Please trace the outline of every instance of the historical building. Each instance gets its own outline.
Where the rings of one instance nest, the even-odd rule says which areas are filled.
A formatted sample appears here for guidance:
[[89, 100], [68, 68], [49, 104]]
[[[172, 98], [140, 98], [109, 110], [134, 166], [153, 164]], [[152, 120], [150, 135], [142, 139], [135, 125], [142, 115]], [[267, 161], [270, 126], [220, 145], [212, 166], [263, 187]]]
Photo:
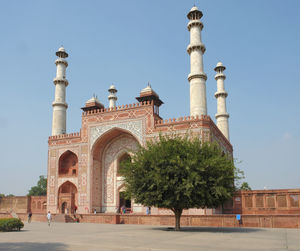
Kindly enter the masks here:
[[[142, 212], [146, 209], [132, 201], [125, 200], [121, 194], [124, 188], [123, 179], [118, 173], [119, 163], [135, 151], [139, 145], [144, 145], [147, 140], [157, 137], [161, 133], [165, 134], [174, 132], [185, 134], [187, 131], [203, 141], [216, 141], [227, 154], [232, 155], [232, 146], [229, 141], [228, 114], [226, 108], [226, 101], [227, 93], [224, 88], [225, 77], [224, 73], [225, 67], [219, 62], [215, 68], [217, 85], [215, 96], [217, 101], [216, 125], [207, 114], [206, 89], [206, 76], [203, 65], [203, 55], [206, 51], [201, 39], [201, 33], [203, 26], [201, 21], [202, 13], [197, 7], [193, 7], [187, 15], [189, 21], [187, 27], [190, 33], [190, 43], [186, 49], [190, 57], [190, 72], [188, 79], [190, 86], [190, 116], [164, 120], [159, 114], [159, 110], [163, 102], [159, 96], [149, 85], [141, 90], [136, 103], [117, 106], [117, 88], [113, 85], [109, 86], [108, 108], [95, 97], [87, 101], [82, 109], [82, 123], [80, 132], [68, 134], [66, 132], [66, 113], [68, 106], [66, 102], [66, 89], [69, 83], [66, 77], [67, 60], [68, 54], [62, 46], [56, 53], [57, 57], [55, 63], [58, 70], [54, 79], [55, 91], [55, 98], [52, 104], [53, 108], [52, 134], [49, 138], [48, 165], [48, 182], [47, 209], [54, 213], [72, 213], [76, 208], [78, 213], [105, 212], [116, 212], [119, 207], [124, 205], [135, 213]], [[205, 214], [204, 210], [189, 209], [194, 214]]]

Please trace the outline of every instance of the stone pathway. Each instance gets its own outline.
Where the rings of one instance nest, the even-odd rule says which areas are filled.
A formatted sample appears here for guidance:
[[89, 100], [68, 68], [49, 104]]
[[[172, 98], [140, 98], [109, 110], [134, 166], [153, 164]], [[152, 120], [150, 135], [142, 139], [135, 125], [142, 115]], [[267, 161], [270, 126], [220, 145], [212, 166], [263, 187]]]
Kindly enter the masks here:
[[49, 251], [82, 250], [86, 251], [93, 250], [196, 250], [210, 250], [208, 251], [220, 250], [300, 250], [300, 229], [280, 229], [228, 228], [196, 227], [183, 228], [183, 231], [177, 232], [172, 231], [166, 227], [137, 225], [120, 225], [77, 223], [53, 223], [49, 228], [46, 223], [34, 222], [30, 224], [26, 223], [24, 229], [19, 232], [0, 233], [0, 251], [4, 250]]

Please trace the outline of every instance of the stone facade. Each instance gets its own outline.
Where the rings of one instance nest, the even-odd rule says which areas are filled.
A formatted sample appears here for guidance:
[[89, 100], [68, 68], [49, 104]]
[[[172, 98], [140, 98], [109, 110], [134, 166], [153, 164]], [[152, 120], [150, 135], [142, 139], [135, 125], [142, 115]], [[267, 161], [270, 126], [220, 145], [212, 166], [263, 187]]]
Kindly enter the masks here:
[[[227, 154], [232, 155], [232, 147], [230, 143], [219, 130], [209, 116], [193, 117], [184, 117], [176, 119], [162, 120], [156, 112], [154, 102], [147, 101], [113, 108], [99, 109], [83, 112], [82, 117], [82, 127], [80, 133], [67, 134], [49, 137], [48, 168], [48, 181], [47, 209], [54, 213], [58, 213], [62, 212], [62, 205], [65, 201], [71, 213], [76, 205], [78, 213], [92, 213], [95, 209], [99, 212], [116, 212], [120, 200], [119, 195], [123, 185], [123, 179], [117, 175], [118, 163], [124, 154], [130, 154], [136, 150], [138, 145], [144, 145], [146, 141], [158, 137], [160, 133], [167, 134], [173, 133], [182, 134], [189, 133], [200, 138], [204, 141], [216, 141]], [[74, 187], [74, 199], [60, 199], [60, 188], [69, 181]], [[131, 210], [134, 212], [143, 212], [144, 208], [132, 202]], [[68, 168], [63, 173], [59, 171], [65, 168]]]

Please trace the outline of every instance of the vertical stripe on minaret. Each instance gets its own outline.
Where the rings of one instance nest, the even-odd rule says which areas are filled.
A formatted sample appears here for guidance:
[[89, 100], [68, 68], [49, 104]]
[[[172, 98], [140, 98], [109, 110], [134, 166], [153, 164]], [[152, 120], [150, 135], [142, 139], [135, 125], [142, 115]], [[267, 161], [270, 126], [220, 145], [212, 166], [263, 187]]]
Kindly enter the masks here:
[[188, 76], [188, 80], [190, 83], [190, 115], [193, 116], [207, 115], [206, 89], [206, 83], [207, 77], [204, 72], [203, 65], [203, 55], [205, 51], [205, 47], [201, 40], [201, 30], [203, 29], [203, 25], [200, 20], [203, 15], [201, 11], [199, 11], [197, 7], [194, 6], [190, 11], [187, 16], [189, 20], [187, 27], [190, 32], [190, 43], [187, 48], [187, 52], [189, 53], [190, 57], [190, 73]]
[[229, 140], [229, 127], [228, 122], [229, 114], [227, 113], [226, 104], [226, 98], [228, 95], [224, 87], [224, 81], [226, 77], [224, 73], [223, 72], [226, 68], [220, 61], [214, 69], [216, 72], [215, 78], [217, 82], [217, 91], [215, 94], [215, 96], [217, 100], [217, 114], [215, 115], [217, 123], [217, 126], [226, 138]]
[[68, 57], [68, 55], [63, 47], [60, 47], [56, 53], [58, 57], [55, 62], [57, 69], [56, 76], [53, 81], [55, 85], [55, 98], [53, 104], [52, 102], [53, 109], [52, 132], [52, 136], [56, 135], [65, 134], [66, 132], [66, 111], [68, 107], [67, 103], [65, 102], [66, 96], [66, 88], [68, 84], [68, 82], [66, 78], [66, 68], [68, 65], [66, 58]]

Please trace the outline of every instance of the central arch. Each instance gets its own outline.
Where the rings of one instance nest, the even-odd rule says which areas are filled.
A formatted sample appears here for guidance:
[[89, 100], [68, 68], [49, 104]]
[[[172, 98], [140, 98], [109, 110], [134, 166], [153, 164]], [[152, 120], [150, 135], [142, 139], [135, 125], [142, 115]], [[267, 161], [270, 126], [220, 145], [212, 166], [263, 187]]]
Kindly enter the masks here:
[[118, 176], [118, 171], [120, 160], [120, 158], [126, 158], [123, 156], [129, 156], [138, 149], [139, 143], [136, 137], [127, 131], [119, 128], [113, 128], [100, 137], [92, 147], [92, 157], [91, 166], [92, 174], [91, 176], [92, 182], [91, 186], [92, 210], [96, 209], [96, 211], [105, 212], [117, 212], [119, 205], [119, 194], [118, 189], [124, 182], [122, 177]]

